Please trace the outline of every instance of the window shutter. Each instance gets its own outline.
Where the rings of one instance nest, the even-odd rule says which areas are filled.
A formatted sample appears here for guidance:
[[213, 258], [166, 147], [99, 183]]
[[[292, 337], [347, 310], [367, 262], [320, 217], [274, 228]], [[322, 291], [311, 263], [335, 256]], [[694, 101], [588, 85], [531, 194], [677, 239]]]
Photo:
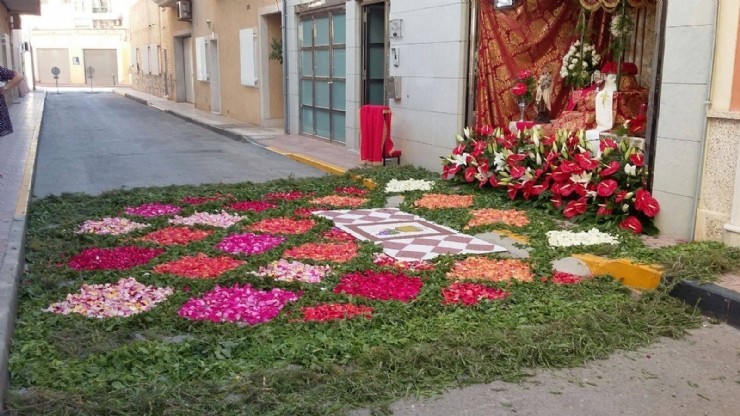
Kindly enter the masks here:
[[257, 64], [255, 56], [255, 49], [256, 39], [254, 29], [243, 29], [239, 31], [240, 49], [240, 69], [241, 84], [245, 86], [257, 87]]
[[207, 49], [206, 51], [207, 39], [204, 37], [199, 37], [195, 39], [196, 41], [196, 79], [200, 81], [208, 81], [207, 55]]

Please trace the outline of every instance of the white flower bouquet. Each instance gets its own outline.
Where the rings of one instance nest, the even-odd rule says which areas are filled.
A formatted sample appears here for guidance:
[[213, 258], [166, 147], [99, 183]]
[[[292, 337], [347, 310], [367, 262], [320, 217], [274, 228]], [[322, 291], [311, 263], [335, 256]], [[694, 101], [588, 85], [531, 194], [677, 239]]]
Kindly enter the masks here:
[[593, 45], [586, 42], [582, 43], [577, 40], [571, 46], [569, 50], [563, 58], [559, 76], [564, 79], [564, 83], [575, 88], [581, 88], [591, 83], [591, 76], [598, 67], [601, 60], [601, 56], [596, 51]]

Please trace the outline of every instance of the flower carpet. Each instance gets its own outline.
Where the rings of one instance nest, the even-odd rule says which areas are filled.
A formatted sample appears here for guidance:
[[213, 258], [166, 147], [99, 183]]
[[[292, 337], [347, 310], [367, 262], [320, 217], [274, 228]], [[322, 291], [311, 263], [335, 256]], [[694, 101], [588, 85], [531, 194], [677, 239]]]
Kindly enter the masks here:
[[[330, 177], [282, 182], [134, 190], [99, 196], [72, 195], [34, 202], [28, 227], [28, 271], [20, 285], [18, 319], [10, 361], [11, 389], [28, 389], [27, 395], [11, 395], [9, 406], [25, 414], [134, 414], [341, 414], [357, 406], [377, 406], [406, 395], [410, 387], [425, 392], [461, 385], [476, 368], [472, 382], [485, 382], [541, 366], [577, 365], [606, 351], [631, 347], [653, 337], [678, 330], [693, 319], [682, 307], [659, 295], [636, 300], [616, 279], [600, 276], [581, 277], [553, 269], [552, 260], [591, 250], [637, 247], [638, 241], [629, 231], [586, 224], [563, 230], [543, 213], [473, 188], [464, 194], [426, 171], [386, 166], [383, 170], [367, 170], [378, 186], [370, 190], [349, 177]], [[484, 240], [483, 234], [464, 234], [466, 225], [474, 229], [503, 225], [529, 238], [530, 258], [511, 258], [505, 247]], [[403, 194], [399, 208], [385, 207], [389, 194]], [[562, 345], [586, 346], [564, 354]]]

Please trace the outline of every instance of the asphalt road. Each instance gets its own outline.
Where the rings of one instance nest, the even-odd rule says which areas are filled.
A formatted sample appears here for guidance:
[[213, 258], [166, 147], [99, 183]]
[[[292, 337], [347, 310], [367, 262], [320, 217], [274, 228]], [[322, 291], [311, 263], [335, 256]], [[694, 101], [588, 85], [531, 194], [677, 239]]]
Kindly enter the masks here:
[[96, 195], [108, 190], [153, 186], [218, 183], [261, 182], [282, 178], [324, 176], [323, 172], [251, 144], [236, 141], [156, 109], [111, 93], [68, 92], [60, 94], [48, 94], [40, 134], [36, 176], [33, 189], [33, 197], [79, 192]]

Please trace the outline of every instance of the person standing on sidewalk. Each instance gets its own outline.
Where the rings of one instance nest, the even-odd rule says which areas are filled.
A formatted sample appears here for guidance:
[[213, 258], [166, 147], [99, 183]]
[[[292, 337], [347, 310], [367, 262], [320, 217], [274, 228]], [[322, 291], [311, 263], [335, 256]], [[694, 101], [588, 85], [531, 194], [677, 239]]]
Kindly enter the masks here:
[[11, 122], [7, 104], [5, 100], [5, 93], [11, 91], [23, 81], [23, 76], [19, 73], [9, 69], [0, 66], [0, 80], [6, 83], [2, 89], [2, 93], [0, 96], [0, 136], [5, 136], [13, 132], [12, 124]]

